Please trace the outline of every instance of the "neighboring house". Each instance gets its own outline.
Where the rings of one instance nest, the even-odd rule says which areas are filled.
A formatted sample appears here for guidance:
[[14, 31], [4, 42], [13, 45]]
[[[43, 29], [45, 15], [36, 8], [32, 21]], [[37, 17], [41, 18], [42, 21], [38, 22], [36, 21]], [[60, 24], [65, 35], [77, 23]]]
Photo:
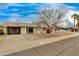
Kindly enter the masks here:
[[79, 32], [79, 20], [78, 19], [76, 26], [76, 28]]
[[58, 31], [67, 32], [72, 30], [74, 28], [72, 27], [56, 27], [57, 32]]
[[3, 28], [4, 34], [20, 34], [33, 33], [37, 33], [46, 32], [46, 30], [47, 26], [43, 25], [38, 26], [37, 24], [27, 23], [17, 23], [7, 22], [3, 24]]

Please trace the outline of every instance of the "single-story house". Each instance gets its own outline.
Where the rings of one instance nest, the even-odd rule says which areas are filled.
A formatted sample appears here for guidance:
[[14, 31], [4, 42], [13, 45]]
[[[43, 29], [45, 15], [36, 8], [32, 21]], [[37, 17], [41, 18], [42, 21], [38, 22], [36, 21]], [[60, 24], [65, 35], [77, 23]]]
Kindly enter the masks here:
[[[0, 33], [3, 34], [9, 34], [7, 35], [16, 34], [22, 34], [35, 33], [46, 33], [47, 31], [47, 26], [44, 24], [39, 24], [39, 25], [36, 23], [17, 23], [11, 22], [7, 22], [2, 25], [0, 25]], [[63, 31], [71, 30], [68, 28], [56, 27], [56, 30], [59, 31], [61, 30], [59, 29], [65, 30]]]
[[15, 23], [11, 22], [7, 22], [2, 25], [4, 34], [22, 34], [31, 33], [35, 33], [46, 32], [47, 26], [43, 24], [39, 25], [30, 23]]

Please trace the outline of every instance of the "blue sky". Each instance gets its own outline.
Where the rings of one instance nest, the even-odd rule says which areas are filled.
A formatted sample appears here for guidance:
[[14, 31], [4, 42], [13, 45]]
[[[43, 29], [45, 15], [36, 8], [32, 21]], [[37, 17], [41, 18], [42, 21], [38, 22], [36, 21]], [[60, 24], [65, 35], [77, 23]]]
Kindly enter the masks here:
[[[0, 23], [11, 21], [14, 22], [31, 22], [33, 20], [34, 21], [38, 19], [38, 13], [41, 9], [42, 8], [46, 7], [47, 5], [54, 6], [59, 4], [53, 3], [0, 3]], [[67, 6], [69, 10], [78, 11], [79, 11], [79, 4], [77, 3], [65, 3], [61, 4]]]

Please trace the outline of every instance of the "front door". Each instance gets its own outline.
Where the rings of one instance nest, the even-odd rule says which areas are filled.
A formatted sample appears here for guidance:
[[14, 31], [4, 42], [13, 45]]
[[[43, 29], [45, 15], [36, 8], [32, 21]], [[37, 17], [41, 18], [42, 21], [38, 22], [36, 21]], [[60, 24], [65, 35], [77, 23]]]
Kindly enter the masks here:
[[27, 27], [26, 30], [27, 33], [33, 33], [34, 29], [33, 31], [33, 27]]

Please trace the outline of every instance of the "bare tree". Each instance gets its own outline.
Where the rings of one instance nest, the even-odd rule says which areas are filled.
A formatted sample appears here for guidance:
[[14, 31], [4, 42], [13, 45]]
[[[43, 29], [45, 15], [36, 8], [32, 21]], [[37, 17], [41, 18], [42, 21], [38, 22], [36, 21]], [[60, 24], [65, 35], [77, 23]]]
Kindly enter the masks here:
[[48, 7], [44, 8], [40, 13], [39, 11], [39, 17], [40, 21], [38, 22], [46, 24], [48, 27], [48, 28], [50, 31], [50, 32], [54, 31], [53, 32], [55, 31], [55, 27], [60, 23], [66, 20], [62, 20], [65, 16], [68, 10], [65, 6], [61, 6], [61, 5], [55, 8], [52, 8]]

